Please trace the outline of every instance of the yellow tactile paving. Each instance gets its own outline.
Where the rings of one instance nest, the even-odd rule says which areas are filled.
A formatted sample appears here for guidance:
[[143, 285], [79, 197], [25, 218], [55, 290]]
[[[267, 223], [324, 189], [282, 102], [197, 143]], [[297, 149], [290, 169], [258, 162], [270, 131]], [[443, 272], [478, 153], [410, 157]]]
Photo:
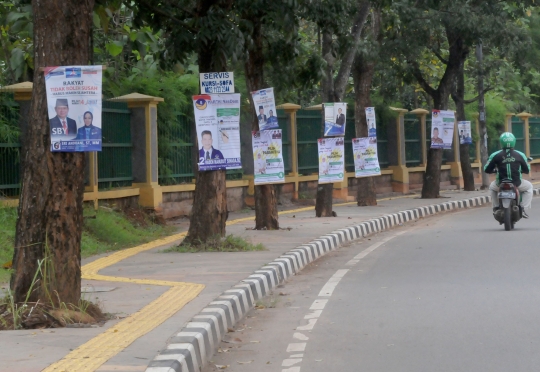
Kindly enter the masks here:
[[61, 371], [70, 372], [86, 372], [94, 371], [137, 339], [155, 328], [173, 315], [199, 294], [205, 285], [184, 283], [177, 283], [157, 299], [139, 311], [131, 315], [101, 334], [69, 353], [66, 357], [43, 370], [45, 372]]

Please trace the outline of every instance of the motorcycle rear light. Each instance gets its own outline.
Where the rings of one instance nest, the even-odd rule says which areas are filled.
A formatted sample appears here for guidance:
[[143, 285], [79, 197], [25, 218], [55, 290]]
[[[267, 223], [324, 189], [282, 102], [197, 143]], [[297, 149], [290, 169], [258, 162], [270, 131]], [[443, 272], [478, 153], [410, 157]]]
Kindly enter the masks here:
[[501, 185], [501, 189], [504, 190], [510, 190], [512, 189], [512, 185], [508, 183], [504, 183]]

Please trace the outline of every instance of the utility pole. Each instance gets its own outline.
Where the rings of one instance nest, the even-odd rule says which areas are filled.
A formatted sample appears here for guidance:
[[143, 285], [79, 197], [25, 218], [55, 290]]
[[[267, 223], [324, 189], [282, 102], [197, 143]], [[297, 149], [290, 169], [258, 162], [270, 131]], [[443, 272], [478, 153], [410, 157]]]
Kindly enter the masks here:
[[478, 66], [478, 92], [479, 128], [480, 154], [482, 167], [482, 184], [481, 189], [488, 189], [490, 184], [489, 175], [483, 172], [483, 169], [487, 163], [488, 157], [487, 139], [488, 140], [486, 121], [486, 113], [485, 108], [484, 93], [483, 48], [481, 39], [479, 39], [476, 48], [476, 55]]

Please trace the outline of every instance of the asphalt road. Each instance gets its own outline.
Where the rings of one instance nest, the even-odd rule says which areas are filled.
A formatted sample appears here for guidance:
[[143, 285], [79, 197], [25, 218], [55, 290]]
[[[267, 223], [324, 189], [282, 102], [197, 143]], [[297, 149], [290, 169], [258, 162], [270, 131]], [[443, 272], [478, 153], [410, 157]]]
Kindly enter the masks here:
[[288, 372], [351, 371], [373, 372], [434, 371], [536, 371], [540, 369], [540, 237], [538, 230], [540, 217], [531, 212], [532, 219], [519, 221], [514, 231], [507, 232], [491, 217], [490, 208], [479, 208], [427, 219], [364, 240], [331, 253], [308, 267], [265, 300], [231, 331], [205, 371], [279, 371]]

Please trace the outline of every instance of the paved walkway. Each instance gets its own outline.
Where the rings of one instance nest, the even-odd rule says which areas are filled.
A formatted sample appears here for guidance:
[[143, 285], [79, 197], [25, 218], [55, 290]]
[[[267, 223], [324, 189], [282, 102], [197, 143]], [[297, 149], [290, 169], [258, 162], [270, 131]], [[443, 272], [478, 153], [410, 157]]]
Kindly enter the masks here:
[[[107, 322], [103, 327], [8, 331], [0, 332], [0, 371], [144, 371], [159, 351], [165, 348], [169, 339], [208, 304], [223, 292], [282, 254], [302, 244], [338, 229], [358, 224], [369, 219], [418, 207], [485, 195], [485, 192], [446, 191], [443, 198], [435, 200], [422, 200], [415, 196], [382, 199], [376, 207], [357, 207], [355, 203], [347, 203], [333, 206], [338, 216], [334, 218], [315, 218], [313, 207], [280, 212], [280, 231], [254, 231], [253, 212], [230, 214], [227, 233], [242, 237], [254, 243], [263, 243], [268, 250], [257, 252], [233, 253], [162, 253], [163, 249], [179, 242], [185, 232], [157, 242], [111, 254], [91, 258], [83, 261], [83, 287], [95, 290], [87, 294], [88, 299], [100, 303], [104, 310], [115, 315], [116, 319]], [[185, 230], [188, 222], [181, 222], [178, 227]], [[487, 209], [485, 218], [493, 218]]]

